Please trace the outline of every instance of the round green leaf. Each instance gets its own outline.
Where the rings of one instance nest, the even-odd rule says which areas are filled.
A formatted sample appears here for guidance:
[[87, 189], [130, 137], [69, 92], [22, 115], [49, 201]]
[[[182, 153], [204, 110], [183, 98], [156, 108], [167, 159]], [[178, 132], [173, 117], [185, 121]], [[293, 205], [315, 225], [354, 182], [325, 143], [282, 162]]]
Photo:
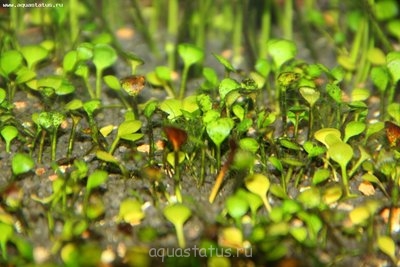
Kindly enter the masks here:
[[34, 69], [35, 65], [46, 58], [47, 57], [49, 52], [44, 48], [38, 45], [32, 45], [28, 46], [25, 46], [20, 49], [22, 50], [20, 50], [26, 61], [29, 69]]
[[381, 93], [385, 92], [388, 86], [390, 79], [389, 73], [387, 68], [383, 66], [376, 66], [371, 69], [371, 73], [370, 76], [373, 83], [378, 89]]
[[90, 191], [95, 188], [103, 184], [108, 178], [108, 174], [106, 171], [102, 170], [95, 170], [88, 178], [86, 187], [88, 191]]
[[303, 97], [308, 103], [312, 108], [316, 102], [319, 98], [321, 93], [313, 88], [307, 87], [302, 87], [298, 89], [300, 93]]
[[327, 136], [330, 135], [334, 137], [339, 140], [341, 139], [341, 134], [339, 130], [334, 128], [324, 128], [315, 132], [314, 135], [315, 139], [322, 143], [327, 147], [329, 147], [329, 142], [327, 142]]
[[246, 214], [249, 207], [247, 201], [239, 196], [235, 195], [228, 197], [228, 198], [225, 203], [228, 213], [232, 218], [238, 219], [242, 217], [242, 216]]
[[13, 158], [12, 161], [12, 170], [14, 174], [14, 175], [18, 175], [26, 173], [30, 171], [34, 168], [34, 162], [32, 158], [29, 155], [20, 153], [16, 153]]
[[225, 99], [226, 95], [232, 91], [240, 88], [240, 84], [235, 80], [230, 78], [226, 78], [222, 80], [219, 86], [219, 92], [221, 99]]
[[73, 50], [66, 53], [63, 59], [63, 68], [65, 72], [70, 72], [74, 70], [77, 63], [78, 58], [78, 54], [77, 51]]
[[286, 62], [289, 60], [293, 59], [296, 55], [297, 54], [297, 50], [296, 46], [293, 42], [288, 40], [283, 40], [273, 39], [267, 42], [267, 49], [270, 56], [271, 56], [276, 67], [278, 69]]
[[253, 138], [247, 137], [249, 138], [244, 138], [239, 141], [239, 147], [243, 149], [249, 151], [253, 153], [256, 153], [259, 148], [259, 143]]
[[204, 52], [199, 48], [196, 46], [192, 44], [179, 44], [178, 47], [178, 53], [182, 59], [184, 63], [185, 66], [190, 66], [203, 60], [204, 56]]
[[387, 65], [388, 70], [392, 77], [392, 81], [395, 85], [400, 79], [400, 52], [396, 52], [398, 51], [394, 52], [390, 52], [386, 57]]
[[109, 67], [115, 63], [117, 59], [117, 55], [114, 49], [110, 45], [106, 44], [98, 44], [94, 46], [93, 51], [93, 62], [96, 67], [96, 69], [101, 70], [103, 70]]
[[346, 143], [340, 142], [333, 145], [328, 148], [328, 152], [331, 158], [336, 162], [342, 167], [344, 167], [349, 163], [352, 158], [354, 153], [352, 147]]
[[216, 120], [211, 122], [207, 125], [206, 130], [209, 136], [214, 143], [218, 146], [220, 146], [223, 141], [229, 136], [230, 132], [234, 125], [234, 123], [232, 119], [228, 118], [220, 118]]
[[352, 137], [361, 134], [366, 129], [366, 125], [364, 122], [356, 121], [352, 121], [348, 123], [345, 128], [345, 133], [344, 140], [342, 141], [346, 142]]
[[142, 126], [142, 122], [138, 120], [128, 120], [130, 121], [126, 121], [122, 122], [118, 128], [118, 137], [137, 132], [141, 127]]
[[379, 238], [378, 236], [378, 241], [377, 241], [379, 249], [384, 253], [390, 257], [393, 261], [394, 262], [396, 262], [396, 245], [392, 238], [388, 236], [380, 236]]
[[14, 50], [9, 50], [2, 53], [0, 57], [0, 73], [4, 73], [4, 74], [7, 79], [9, 75], [17, 70], [22, 65], [23, 59], [22, 55], [18, 51]]
[[221, 56], [213, 53], [213, 55], [217, 60], [218, 62], [224, 66], [225, 70], [231, 72], [235, 72], [235, 68], [233, 66], [228, 60]]
[[114, 90], [119, 90], [121, 89], [121, 85], [119, 79], [113, 75], [108, 75], [103, 77], [104, 81], [108, 87], [109, 87]]

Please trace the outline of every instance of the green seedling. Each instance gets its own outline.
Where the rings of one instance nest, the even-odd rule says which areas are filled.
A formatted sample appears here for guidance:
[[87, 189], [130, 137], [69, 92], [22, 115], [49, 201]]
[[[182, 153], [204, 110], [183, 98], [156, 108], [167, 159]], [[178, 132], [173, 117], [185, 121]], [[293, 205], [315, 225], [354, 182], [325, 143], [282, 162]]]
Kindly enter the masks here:
[[292, 41], [280, 39], [272, 39], [268, 41], [267, 46], [268, 54], [271, 56], [274, 63], [275, 67], [276, 70], [280, 69], [284, 63], [294, 58], [297, 54], [297, 47]]
[[165, 208], [164, 207], [163, 213], [166, 218], [174, 225], [176, 232], [178, 243], [180, 248], [185, 248], [186, 244], [184, 236], [183, 226], [185, 222], [189, 219], [192, 213], [191, 210], [182, 204], [177, 203], [177, 204], [170, 205]]
[[250, 209], [253, 223], [257, 222], [256, 221], [258, 208], [259, 209], [263, 204], [263, 202], [261, 198], [257, 195], [241, 188], [234, 194], [236, 195], [241, 197], [241, 198], [246, 200]]
[[268, 212], [272, 211], [271, 210], [271, 206], [267, 198], [267, 191], [268, 193], [270, 187], [270, 183], [269, 179], [265, 175], [259, 174], [254, 174], [247, 176], [245, 179], [245, 185], [248, 190], [253, 193], [259, 196], [262, 200]]
[[220, 169], [221, 165], [221, 145], [225, 139], [229, 136], [231, 131], [234, 126], [234, 121], [230, 118], [219, 118], [215, 120], [208, 123], [206, 127], [207, 134], [214, 143], [216, 147], [216, 151], [217, 169]]
[[12, 162], [12, 171], [15, 176], [16, 176], [27, 173], [33, 169], [35, 165], [34, 160], [28, 155], [20, 153], [16, 153], [13, 157]]
[[224, 68], [225, 72], [225, 78], [228, 78], [232, 72], [236, 72], [236, 70], [233, 66], [228, 60], [221, 56], [213, 53], [213, 55], [217, 60]]
[[91, 174], [89, 175], [86, 186], [86, 190], [84, 200], [84, 206], [87, 211], [88, 206], [89, 198], [89, 197], [92, 190], [100, 186], [107, 181], [108, 177], [108, 173], [106, 171], [102, 170], [96, 170]]
[[186, 90], [188, 74], [189, 74], [189, 70], [191, 66], [198, 63], [202, 61], [204, 57], [204, 52], [199, 48], [194, 45], [190, 44], [179, 44], [178, 47], [178, 53], [182, 59], [184, 64], [182, 75], [182, 79], [179, 92], [179, 98], [182, 99], [184, 98]]
[[278, 75], [277, 82], [279, 86], [279, 97], [280, 108], [282, 116], [283, 130], [284, 135], [288, 134], [287, 133], [287, 99], [286, 94], [287, 96], [287, 91], [295, 86], [295, 85], [300, 78], [300, 74], [299, 73], [291, 72], [284, 72]]
[[123, 52], [123, 57], [129, 64], [131, 68], [131, 75], [135, 75], [137, 67], [144, 64], [144, 61], [136, 55], [130, 52]]
[[137, 120], [129, 120], [121, 123], [118, 128], [117, 135], [112, 144], [108, 152], [111, 156], [114, 152], [118, 144], [121, 139], [126, 140], [133, 142], [137, 141], [138, 140], [143, 137], [143, 133], [136, 133], [141, 129], [142, 125], [141, 121]]
[[[51, 138], [51, 160], [55, 160], [56, 156], [57, 140], [57, 133], [59, 128], [61, 124], [65, 119], [65, 115], [63, 113], [59, 112], [41, 112], [38, 116], [37, 121], [41, 128], [46, 130], [46, 131], [50, 132]], [[43, 131], [41, 143], [41, 148], [42, 146], [44, 141], [45, 135]], [[41, 156], [39, 158], [41, 161]]]
[[350, 138], [352, 137], [360, 134], [363, 133], [366, 128], [366, 124], [364, 122], [356, 121], [351, 121], [353, 122], [349, 122], [345, 127], [345, 130], [344, 135], [343, 142], [347, 143]]
[[170, 126], [164, 126], [163, 129], [168, 139], [171, 143], [173, 145], [174, 161], [174, 168], [175, 192], [178, 202], [182, 203], [181, 186], [181, 177], [179, 164], [180, 160], [180, 151], [183, 144], [186, 143], [188, 137], [187, 132], [183, 130], [176, 127]]
[[145, 214], [142, 209], [142, 205], [139, 201], [135, 199], [129, 198], [130, 199], [126, 199], [121, 202], [118, 216], [117, 220], [118, 222], [123, 221], [132, 225], [138, 225], [145, 216]]
[[96, 145], [102, 147], [102, 145], [99, 140], [98, 132], [99, 132], [96, 122], [94, 118], [95, 113], [101, 106], [101, 102], [98, 100], [91, 100], [89, 101], [88, 101], [83, 104], [83, 108], [87, 115], [88, 116], [89, 124], [91, 132], [91, 136]]
[[20, 51], [27, 63], [28, 68], [32, 70], [34, 70], [35, 69], [37, 64], [47, 58], [49, 54], [48, 50], [39, 45], [32, 45], [28, 46], [25, 46], [20, 49]]
[[[340, 131], [334, 128], [324, 128], [315, 132], [314, 135], [315, 139], [322, 143], [328, 148], [329, 148], [329, 140], [336, 140], [341, 141], [341, 135]], [[326, 139], [329, 134], [330, 138]]]
[[298, 89], [300, 93], [307, 102], [309, 106], [309, 125], [308, 138], [309, 140], [312, 136], [313, 130], [312, 132], [313, 127], [314, 117], [314, 106], [320, 97], [320, 92], [313, 88], [307, 87], [302, 87]]
[[70, 158], [71, 156], [74, 145], [74, 143], [76, 132], [77, 127], [82, 118], [80, 115], [76, 114], [76, 110], [80, 109], [84, 106], [83, 105], [82, 101], [79, 99], [75, 99], [67, 103], [65, 107], [69, 114], [72, 120], [72, 125], [68, 143], [67, 156], [67, 158]]
[[95, 65], [96, 69], [96, 93], [95, 95], [97, 99], [101, 99], [101, 78], [104, 70], [109, 67], [113, 65], [116, 61], [117, 59], [117, 55], [115, 51], [110, 45], [106, 44], [98, 44], [93, 47], [93, 64]]
[[228, 197], [226, 201], [225, 202], [225, 206], [229, 215], [235, 220], [237, 225], [240, 226], [241, 224], [240, 220], [247, 212], [249, 208], [249, 205], [247, 201], [240, 196], [236, 194], [235, 195]]
[[332, 160], [336, 162], [340, 165], [342, 178], [342, 183], [343, 189], [345, 193], [345, 196], [350, 196], [349, 185], [348, 179], [347, 168], [346, 170], [348, 164], [351, 160], [354, 154], [353, 150], [351, 146], [343, 142], [337, 142], [336, 144], [330, 145], [327, 152]]
[[10, 153], [10, 147], [12, 140], [14, 140], [18, 135], [18, 129], [15, 127], [11, 125], [6, 125], [8, 126], [3, 127], [0, 133], [3, 138], [4, 138], [6, 145], [6, 152], [9, 153]]
[[2, 234], [0, 236], [0, 248], [2, 253], [2, 257], [5, 261], [6, 260], [8, 259], [7, 244], [10, 240], [13, 237], [14, 233], [12, 218], [10, 218], [11, 221], [7, 223], [6, 224], [3, 220], [1, 221], [0, 222], [0, 230]]
[[213, 90], [218, 87], [219, 81], [218, 75], [214, 69], [208, 67], [204, 67], [202, 72], [203, 78], [204, 76], [205, 81], [202, 83], [201, 88], [206, 91], [209, 91]]
[[381, 251], [388, 256], [389, 256], [392, 261], [392, 263], [396, 264], [398, 261], [397, 257], [396, 256], [396, 245], [392, 238], [388, 236], [379, 236], [377, 241], [378, 247], [380, 250]]
[[116, 165], [120, 168], [121, 172], [124, 177], [128, 177], [129, 176], [129, 172], [128, 171], [125, 167], [119, 160], [109, 153], [105, 151], [99, 150], [97, 150], [96, 153], [96, 157], [101, 160], [105, 162], [111, 163]]

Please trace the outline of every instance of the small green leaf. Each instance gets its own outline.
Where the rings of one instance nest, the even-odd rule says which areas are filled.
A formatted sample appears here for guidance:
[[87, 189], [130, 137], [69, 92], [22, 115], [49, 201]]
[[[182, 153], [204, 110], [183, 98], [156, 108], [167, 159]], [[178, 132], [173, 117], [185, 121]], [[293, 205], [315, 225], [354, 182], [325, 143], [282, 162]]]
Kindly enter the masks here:
[[214, 143], [218, 146], [220, 146], [224, 140], [228, 137], [232, 128], [233, 128], [234, 124], [233, 120], [229, 118], [220, 118], [207, 124], [206, 130], [209, 136]]
[[213, 53], [213, 55], [221, 65], [223, 65], [226, 71], [230, 72], [234, 72], [236, 71], [232, 64], [226, 59], [223, 57], [219, 55]]
[[205, 81], [202, 85], [202, 89], [207, 90], [211, 90], [217, 88], [219, 81], [218, 76], [216, 72], [213, 68], [205, 67], [203, 69], [203, 75], [205, 79]]
[[196, 96], [197, 103], [201, 110], [201, 111], [206, 112], [212, 109], [212, 101], [210, 96], [205, 94], [200, 94]]
[[101, 150], [99, 150], [96, 152], [96, 156], [97, 158], [106, 162], [117, 164], [119, 164], [118, 160], [112, 155], [111, 154]]
[[390, 103], [387, 107], [387, 111], [389, 115], [393, 118], [395, 122], [399, 124], [400, 122], [400, 103]]
[[169, 82], [172, 80], [172, 70], [167, 66], [159, 66], [155, 68], [155, 72], [158, 78], [164, 81]]
[[317, 146], [317, 145], [310, 141], [306, 141], [303, 146], [304, 150], [308, 153], [308, 156], [309, 158], [318, 156], [326, 152], [326, 148], [321, 146]]
[[182, 101], [181, 101], [177, 99], [167, 99], [165, 100], [159, 104], [159, 109], [168, 114], [168, 118], [169, 120], [173, 120], [177, 118], [178, 117], [182, 116], [182, 110], [181, 112], [182, 106]]
[[330, 177], [330, 171], [327, 169], [317, 169], [314, 174], [312, 180], [313, 185], [315, 185], [325, 181]]
[[286, 40], [273, 39], [267, 42], [267, 49], [269, 54], [272, 58], [276, 68], [279, 69], [286, 62], [292, 59], [296, 56], [297, 52], [297, 50], [296, 46], [292, 41]]
[[219, 86], [219, 92], [221, 99], [223, 99], [224, 100], [227, 95], [231, 92], [240, 88], [240, 84], [235, 80], [230, 78], [226, 78], [222, 80]]
[[119, 79], [113, 75], [108, 75], [103, 77], [105, 84], [112, 89], [117, 91], [121, 89], [121, 87]]
[[126, 121], [122, 122], [118, 128], [118, 137], [137, 132], [141, 127], [142, 126], [142, 122], [138, 120], [128, 120], [130, 121]]
[[350, 211], [349, 216], [350, 219], [353, 224], [357, 225], [366, 223], [371, 214], [368, 208], [364, 206], [359, 206]]
[[328, 152], [331, 158], [341, 166], [344, 168], [350, 161], [352, 158], [354, 153], [352, 147], [349, 145], [345, 143], [338, 143], [333, 145], [328, 148]]
[[68, 73], [68, 72], [72, 72], [74, 70], [78, 60], [78, 55], [77, 51], [73, 50], [66, 53], [63, 59], [63, 67], [64, 71]]
[[177, 203], [179, 204], [175, 204], [167, 206], [163, 211], [164, 216], [175, 226], [178, 242], [179, 246], [182, 248], [186, 246], [184, 237], [183, 226], [185, 222], [189, 219], [192, 213], [191, 210], [184, 205]]
[[271, 211], [271, 207], [267, 198], [267, 193], [270, 187], [270, 180], [265, 175], [261, 174], [254, 174], [247, 176], [245, 179], [245, 185], [248, 190], [253, 193], [257, 195], [262, 199], [267, 211]]
[[4, 259], [8, 259], [7, 246], [8, 241], [12, 238], [14, 232], [13, 227], [12, 225], [3, 223], [4, 222], [0, 222], [0, 233], [1, 231], [0, 240], [0, 248]]
[[352, 121], [348, 123], [345, 128], [345, 133], [343, 141], [346, 142], [352, 137], [361, 134], [366, 129], [366, 125], [364, 122], [356, 121]]
[[384, 53], [381, 49], [375, 47], [368, 50], [367, 55], [368, 60], [373, 64], [378, 65], [384, 65], [386, 62], [386, 57]]
[[101, 103], [100, 100], [92, 100], [88, 101], [83, 104], [83, 108], [85, 111], [89, 116], [89, 117], [94, 115], [92, 114], [98, 109], [101, 107]]
[[25, 46], [21, 48], [21, 52], [27, 62], [28, 68], [30, 69], [34, 69], [37, 63], [38, 63], [43, 60], [48, 56], [49, 52], [44, 48], [38, 45], [31, 45], [29, 46]]
[[96, 67], [96, 69], [101, 70], [103, 70], [109, 67], [115, 63], [117, 59], [117, 55], [114, 49], [110, 45], [106, 44], [100, 44], [102, 43], [95, 45], [93, 49], [93, 62]]
[[247, 201], [239, 196], [235, 195], [228, 197], [225, 203], [228, 213], [232, 218], [239, 219], [244, 215], [246, 214], [249, 207]]
[[0, 133], [4, 139], [6, 143], [6, 152], [9, 153], [10, 153], [10, 146], [11, 142], [14, 138], [18, 136], [18, 129], [15, 127], [11, 125], [4, 126]]
[[81, 100], [79, 99], [74, 99], [72, 100], [65, 105], [65, 109], [68, 110], [75, 110], [79, 109], [83, 107], [83, 104]]
[[396, 250], [396, 245], [392, 238], [388, 236], [379, 236], [378, 239], [377, 243], [380, 250], [391, 258], [393, 262], [396, 262], [396, 254], [395, 256]]
[[14, 174], [18, 176], [18, 175], [26, 173], [30, 171], [34, 168], [35, 165], [33, 160], [29, 155], [20, 153], [16, 153], [13, 158], [12, 161], [12, 170]]
[[386, 90], [388, 86], [390, 79], [389, 73], [387, 68], [383, 66], [376, 66], [371, 69], [371, 73], [370, 76], [372, 81], [374, 85], [378, 88], [379, 92], [384, 93]]
[[307, 238], [308, 232], [307, 234], [307, 229], [304, 227], [294, 227], [290, 228], [290, 233], [298, 242], [303, 243]]
[[315, 187], [311, 187], [313, 188], [310, 188], [301, 192], [299, 196], [297, 198], [298, 201], [303, 204], [304, 207], [309, 208], [315, 208], [319, 206], [321, 202], [321, 195], [319, 189]]
[[95, 188], [101, 185], [106, 181], [108, 177], [108, 173], [106, 171], [100, 170], [95, 170], [88, 178], [86, 187], [88, 191], [90, 191]]
[[321, 93], [313, 88], [307, 87], [301, 87], [300, 89], [299, 87], [299, 92], [308, 103], [311, 106], [309, 107], [313, 107], [316, 102], [319, 98]]
[[323, 201], [326, 205], [329, 205], [337, 202], [342, 196], [342, 190], [341, 186], [333, 186], [328, 188], [324, 191], [324, 192], [322, 197]]
[[194, 45], [190, 44], [179, 44], [178, 47], [178, 53], [186, 66], [190, 66], [203, 60], [204, 57], [204, 53], [201, 49]]
[[374, 4], [374, 16], [375, 14], [377, 20], [379, 21], [383, 21], [388, 20], [392, 18], [394, 18], [398, 15], [400, 10], [399, 9], [398, 2], [390, 0], [383, 0], [375, 3]]
[[315, 139], [322, 143], [327, 147], [329, 148], [329, 140], [327, 140], [327, 136], [331, 135], [331, 137], [333, 137], [340, 141], [341, 139], [341, 135], [340, 131], [334, 128], [324, 128], [315, 132], [314, 135]]
[[242, 138], [239, 142], [239, 144], [240, 148], [251, 152], [254, 153], [256, 153], [259, 148], [259, 143], [253, 138], [248, 137], [246, 138]]
[[387, 65], [388, 70], [391, 75], [393, 84], [396, 84], [400, 79], [400, 52], [396, 52], [398, 51], [394, 52], [389, 52], [386, 57]]
[[22, 66], [23, 60], [21, 53], [15, 50], [9, 50], [2, 53], [0, 57], [0, 74], [2, 74], [6, 79], [11, 73], [15, 72]]
[[330, 83], [326, 85], [326, 89], [329, 95], [332, 99], [338, 103], [342, 103], [342, 92], [340, 88], [335, 84]]
[[118, 221], [122, 220], [132, 225], [136, 225], [140, 223], [141, 221], [145, 216], [145, 215], [142, 209], [142, 205], [138, 200], [129, 198], [122, 201], [120, 205], [119, 213], [118, 217]]

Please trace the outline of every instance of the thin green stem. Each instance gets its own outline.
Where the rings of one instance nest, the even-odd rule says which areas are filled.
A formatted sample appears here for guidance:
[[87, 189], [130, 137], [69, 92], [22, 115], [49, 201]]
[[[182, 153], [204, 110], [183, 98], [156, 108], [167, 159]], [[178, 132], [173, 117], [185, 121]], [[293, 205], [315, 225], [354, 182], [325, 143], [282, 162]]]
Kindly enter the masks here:
[[178, 202], [181, 203], [182, 203], [181, 186], [181, 182], [179, 160], [179, 150], [175, 150], [174, 153], [174, 173], [175, 191], [176, 197]]
[[292, 40], [293, 38], [293, 0], [285, 0], [284, 7], [284, 17], [282, 18], [283, 30], [283, 34], [284, 38], [288, 40]]
[[264, 5], [263, 10], [261, 21], [261, 30], [259, 36], [259, 48], [258, 55], [259, 53], [259, 58], [266, 58], [268, 53], [268, 51], [266, 45], [269, 39], [271, 30], [271, 2], [273, 1], [264, 1]]
[[183, 99], [185, 95], [187, 80], [190, 66], [187, 66], [185, 63], [182, 74], [182, 79], [179, 92], [179, 99]]
[[40, 143], [39, 145], [38, 160], [39, 165], [42, 161], [43, 152], [45, 139], [46, 133], [46, 131], [42, 130], [41, 135]]
[[53, 129], [51, 136], [51, 159], [53, 162], [56, 158], [57, 139], [57, 128]]
[[102, 69], [96, 69], [96, 97], [97, 99], [101, 99], [101, 92], [102, 90], [101, 85]]
[[242, 1], [237, 1], [236, 5], [234, 5], [234, 10], [235, 16], [233, 28], [233, 34], [232, 38], [233, 48], [233, 64], [237, 64], [241, 62], [241, 54], [242, 42], [243, 30], [242, 32], [243, 24], [242, 26], [243, 20], [243, 7], [242, 9], [243, 4]]
[[178, 242], [179, 247], [181, 248], [185, 248], [186, 246], [186, 244], [184, 236], [183, 225], [179, 224], [175, 224], [175, 228]]
[[116, 136], [115, 139], [114, 139], [112, 144], [109, 150], [109, 154], [111, 154], [111, 156], [114, 152], [120, 140], [120, 137]]
[[71, 113], [72, 123], [71, 132], [69, 138], [67, 153], [67, 158], [70, 158], [73, 149], [76, 132], [76, 129], [78, 124], [81, 119], [81, 117], [80, 116], [76, 116], [72, 114]]
[[343, 187], [345, 194], [346, 197], [351, 195], [350, 194], [349, 183], [347, 174], [346, 167], [344, 164], [342, 167], [341, 165], [342, 182]]

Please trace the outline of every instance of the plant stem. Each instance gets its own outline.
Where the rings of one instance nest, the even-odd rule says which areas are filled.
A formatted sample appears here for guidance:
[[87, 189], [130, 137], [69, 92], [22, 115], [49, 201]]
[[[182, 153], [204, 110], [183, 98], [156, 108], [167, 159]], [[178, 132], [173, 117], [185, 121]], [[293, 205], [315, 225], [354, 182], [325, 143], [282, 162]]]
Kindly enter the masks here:
[[100, 69], [96, 69], [96, 95], [95, 95], [97, 99], [101, 99], [101, 89], [102, 91], [101, 84], [102, 70]]
[[348, 177], [347, 175], [346, 166], [344, 165], [345, 166], [341, 166], [342, 182], [343, 187], [345, 194], [346, 198], [348, 196], [350, 196], [349, 185]]
[[45, 137], [46, 135], [46, 131], [42, 130], [41, 135], [40, 143], [39, 145], [38, 160], [39, 165], [42, 161], [42, 158], [44, 146]]
[[185, 64], [183, 69], [182, 76], [182, 80], [180, 86], [179, 95], [179, 99], [183, 99], [185, 95], [186, 87], [187, 80], [190, 66], [188, 66]]
[[116, 136], [108, 152], [108, 153], [112, 155], [114, 152], [119, 141], [120, 141], [120, 137]]
[[66, 158], [70, 158], [73, 149], [75, 136], [76, 132], [76, 129], [78, 124], [81, 119], [81, 117], [80, 116], [76, 116], [72, 114], [71, 115], [72, 121], [72, 125], [71, 132], [69, 138], [67, 154]]
[[184, 236], [183, 225], [179, 224], [175, 224], [175, 228], [178, 242], [179, 247], [181, 248], [185, 248], [186, 246], [186, 244]]
[[284, 17], [280, 19], [282, 19], [283, 33], [284, 38], [288, 40], [292, 40], [293, 38], [293, 25], [292, 27], [293, 19], [293, 0], [285, 0], [284, 5]]
[[313, 110], [314, 110], [313, 106], [310, 106], [309, 109], [309, 124], [308, 128], [309, 126], [308, 135], [308, 140], [312, 140], [311, 139], [313, 135], [313, 128], [314, 114]]
[[271, 2], [273, 1], [264, 1], [263, 11], [261, 21], [261, 30], [259, 34], [259, 46], [258, 57], [261, 58], [266, 58], [268, 53], [266, 46], [270, 36], [271, 26]]
[[280, 92], [280, 97], [279, 95], [280, 101], [280, 105], [282, 117], [282, 126], [283, 136], [286, 136], [287, 134], [287, 109], [286, 96], [286, 92], [287, 88], [283, 86], [282, 85]]
[[179, 4], [177, 0], [169, 0], [168, 3], [168, 18], [167, 25], [168, 23], [167, 30], [168, 34], [167, 38], [166, 47], [165, 49], [167, 53], [168, 59], [168, 65], [170, 69], [174, 70], [176, 66], [175, 57], [176, 45], [176, 41], [178, 30], [178, 25], [177, 21], [179, 21], [178, 16], [179, 18]]
[[181, 181], [179, 163], [179, 150], [174, 150], [174, 173], [175, 191], [176, 197], [178, 202], [181, 203], [182, 203], [181, 186]]
[[242, 1], [237, 1], [235, 6], [234, 4], [234, 16], [235, 16], [233, 28], [233, 34], [232, 38], [233, 48], [233, 58], [232, 60], [234, 65], [238, 65], [242, 60], [241, 53], [242, 38], [243, 34], [242, 30], [243, 16], [243, 5]]
[[77, 0], [69, 0], [69, 13], [70, 33], [70, 42], [73, 43], [75, 42], [78, 36], [79, 25], [78, 20], [78, 16], [79, 12], [77, 9]]
[[53, 129], [51, 136], [51, 160], [54, 161], [56, 157], [57, 138], [57, 128]]

